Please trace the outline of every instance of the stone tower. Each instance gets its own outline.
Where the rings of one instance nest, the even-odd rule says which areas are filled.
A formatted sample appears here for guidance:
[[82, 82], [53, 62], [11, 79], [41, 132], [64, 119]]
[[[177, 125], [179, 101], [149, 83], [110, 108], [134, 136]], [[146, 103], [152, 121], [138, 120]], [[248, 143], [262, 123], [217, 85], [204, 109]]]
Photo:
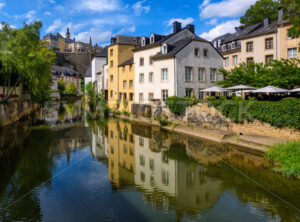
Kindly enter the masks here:
[[70, 39], [70, 33], [69, 28], [67, 28], [66, 37], [66, 38]]
[[92, 39], [90, 35], [90, 44], [92, 47]]

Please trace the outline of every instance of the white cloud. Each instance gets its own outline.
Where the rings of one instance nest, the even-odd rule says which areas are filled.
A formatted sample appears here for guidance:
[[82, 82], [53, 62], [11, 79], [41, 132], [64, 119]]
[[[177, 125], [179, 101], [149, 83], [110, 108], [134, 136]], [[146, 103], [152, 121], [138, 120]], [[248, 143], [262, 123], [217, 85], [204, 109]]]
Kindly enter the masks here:
[[231, 20], [226, 22], [225, 22], [219, 25], [207, 32], [200, 34], [200, 37], [205, 38], [203, 39], [211, 40], [217, 37], [227, 33], [231, 33], [235, 32], [235, 27], [239, 26], [240, 24], [239, 20]]
[[150, 9], [150, 5], [144, 6], [143, 7], [143, 3], [145, 3], [145, 0], [141, 1], [140, 1], [136, 3], [133, 5], [132, 6], [132, 7], [134, 11], [135, 15], [139, 16], [144, 12], [145, 14], [149, 13], [151, 8]]
[[130, 26], [132, 27], [123, 28], [118, 31], [117, 34], [133, 33], [136, 31], [136, 27], [134, 26]]
[[179, 18], [173, 18], [169, 20], [167, 25], [169, 26], [173, 25], [174, 22], [177, 21], [181, 23], [183, 27], [184, 26], [187, 26], [185, 25], [190, 24], [194, 22], [194, 19], [190, 17], [189, 17], [185, 19]]
[[78, 11], [82, 11], [87, 10], [97, 12], [112, 11], [120, 9], [120, 4], [119, 0], [84, 0], [86, 1], [79, 0], [79, 1], [76, 8]]
[[50, 0], [48, 1], [52, 4], [56, 4], [56, 1], [54, 0]]
[[27, 23], [30, 23], [34, 21], [35, 19], [36, 21], [36, 12], [33, 10], [30, 11], [26, 14], [21, 16], [22, 18], [26, 18], [27, 19]]
[[205, 24], [210, 25], [216, 25], [218, 21], [218, 19], [214, 18], [210, 20], [205, 23]]
[[219, 2], [214, 3], [210, 3], [210, 1], [209, 0], [205, 0], [199, 7], [200, 13], [200, 17], [206, 19], [206, 18], [217, 17], [234, 17], [242, 15], [246, 10], [258, 0], [223, 0]]
[[52, 14], [48, 11], [47, 11], [43, 13], [45, 14], [43, 15], [47, 15], [50, 16]]
[[60, 29], [62, 25], [62, 21], [61, 19], [57, 19], [47, 28], [46, 32], [50, 33], [59, 29], [59, 27]]
[[91, 28], [90, 30], [83, 32], [80, 33], [75, 36], [76, 40], [79, 41], [85, 42], [89, 42], [90, 37], [92, 37], [93, 44], [94, 43], [100, 43], [109, 41], [112, 35], [112, 32], [110, 31], [103, 31], [100, 29], [95, 28]]
[[58, 5], [53, 8], [57, 11], [64, 11], [66, 8], [62, 5]]
[[4, 2], [0, 2], [0, 10], [7, 4]]

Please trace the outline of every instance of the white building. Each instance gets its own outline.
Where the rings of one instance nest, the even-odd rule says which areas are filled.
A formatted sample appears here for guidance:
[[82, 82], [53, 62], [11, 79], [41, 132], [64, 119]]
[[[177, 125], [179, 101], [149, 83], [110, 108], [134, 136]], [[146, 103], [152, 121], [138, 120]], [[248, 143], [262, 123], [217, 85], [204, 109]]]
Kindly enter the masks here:
[[173, 33], [166, 36], [151, 34], [149, 38], [144, 36], [141, 40], [141, 47], [134, 50], [135, 76], [135, 103], [148, 103], [152, 99], [159, 99], [164, 100], [168, 97], [173, 96], [177, 96], [182, 97], [194, 95], [198, 98], [204, 97], [200, 90], [214, 85], [216, 81], [222, 80], [223, 76], [217, 75], [217, 70], [223, 66], [223, 56], [213, 47], [211, 43], [197, 36], [194, 32], [194, 25], [188, 25], [182, 29], [180, 22], [174, 22], [173, 27]]

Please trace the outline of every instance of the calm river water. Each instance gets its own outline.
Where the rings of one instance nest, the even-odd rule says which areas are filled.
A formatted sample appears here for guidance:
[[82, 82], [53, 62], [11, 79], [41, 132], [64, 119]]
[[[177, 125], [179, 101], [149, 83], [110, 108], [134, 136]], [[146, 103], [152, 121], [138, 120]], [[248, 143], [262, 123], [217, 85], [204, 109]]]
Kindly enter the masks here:
[[79, 102], [71, 104], [53, 104], [37, 114], [37, 119], [0, 129], [0, 221], [155, 221], [300, 221], [300, 181], [285, 178], [266, 169], [262, 155], [250, 153], [240, 148], [192, 138], [163, 131], [158, 128], [135, 124], [114, 119], [94, 121], [88, 121]]

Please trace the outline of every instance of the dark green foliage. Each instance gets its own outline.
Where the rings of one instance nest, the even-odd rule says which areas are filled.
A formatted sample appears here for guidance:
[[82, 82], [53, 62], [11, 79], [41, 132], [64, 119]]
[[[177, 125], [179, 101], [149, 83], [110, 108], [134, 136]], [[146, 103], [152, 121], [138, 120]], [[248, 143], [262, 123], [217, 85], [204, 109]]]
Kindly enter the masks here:
[[300, 1], [298, 0], [281, 0], [281, 5], [285, 8], [284, 19], [288, 19], [291, 22], [292, 26], [289, 30], [289, 35], [293, 37], [294, 38], [296, 38], [300, 36]]
[[59, 91], [60, 94], [64, 93], [66, 85], [64, 80], [62, 79], [58, 79], [57, 83], [57, 87]]
[[245, 15], [240, 18], [240, 23], [246, 26], [248, 26], [256, 24], [262, 22], [265, 18], [269, 17], [272, 21], [274, 21], [278, 19], [278, 9], [280, 5], [277, 1], [271, 0], [259, 0], [246, 11]]
[[280, 172], [288, 176], [295, 176], [300, 178], [300, 142], [294, 142], [289, 142], [281, 144], [275, 145], [269, 148], [266, 154], [266, 157], [271, 160], [274, 161], [274, 167], [273, 169], [278, 172]]
[[169, 119], [166, 118], [161, 116], [157, 116], [156, 118], [157, 122], [158, 120], [161, 126], [168, 126], [171, 122], [167, 120]]
[[247, 101], [227, 100], [229, 101], [215, 100], [210, 102], [208, 106], [213, 106], [221, 112], [227, 117], [228, 117], [233, 121], [238, 123], [242, 123], [246, 120], [252, 122], [255, 118], [262, 122], [268, 123], [276, 127], [288, 127], [293, 128], [300, 129], [300, 99], [286, 99], [279, 101], [275, 102], [271, 101]]
[[290, 89], [300, 85], [300, 59], [282, 59], [280, 60], [275, 60], [271, 63], [265, 65], [261, 63], [248, 63], [250, 64], [241, 63], [240, 65], [229, 71], [222, 69], [218, 70], [220, 74], [224, 75], [225, 79], [216, 83], [224, 87], [229, 87], [241, 84], [248, 85], [259, 88], [264, 87], [270, 85], [283, 88]]
[[66, 88], [66, 93], [70, 95], [76, 95], [77, 94], [77, 90], [74, 83], [72, 82], [70, 82]]
[[200, 101], [194, 98], [182, 98], [175, 96], [172, 97], [168, 97], [165, 102], [168, 106], [171, 112], [176, 115], [184, 115], [186, 110], [187, 105], [188, 106], [191, 106], [196, 104]]

